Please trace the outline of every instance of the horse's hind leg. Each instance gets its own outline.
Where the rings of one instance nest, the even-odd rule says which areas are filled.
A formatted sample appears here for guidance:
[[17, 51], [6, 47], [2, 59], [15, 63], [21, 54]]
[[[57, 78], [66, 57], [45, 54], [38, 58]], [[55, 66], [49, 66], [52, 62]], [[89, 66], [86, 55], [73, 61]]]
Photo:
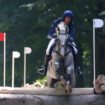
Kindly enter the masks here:
[[47, 84], [48, 82], [48, 87], [54, 88], [55, 83], [59, 80], [54, 79], [50, 77], [48, 77]]
[[52, 80], [50, 86], [50, 87], [54, 88], [55, 83], [59, 80], [57, 80], [52, 78]]

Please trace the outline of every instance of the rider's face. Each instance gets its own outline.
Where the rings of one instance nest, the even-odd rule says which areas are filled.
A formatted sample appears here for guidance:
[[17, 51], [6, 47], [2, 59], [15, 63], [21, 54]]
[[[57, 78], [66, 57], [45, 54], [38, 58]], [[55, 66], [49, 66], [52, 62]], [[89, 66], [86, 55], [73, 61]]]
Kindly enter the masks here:
[[72, 21], [70, 17], [65, 17], [64, 20], [65, 24], [67, 25]]

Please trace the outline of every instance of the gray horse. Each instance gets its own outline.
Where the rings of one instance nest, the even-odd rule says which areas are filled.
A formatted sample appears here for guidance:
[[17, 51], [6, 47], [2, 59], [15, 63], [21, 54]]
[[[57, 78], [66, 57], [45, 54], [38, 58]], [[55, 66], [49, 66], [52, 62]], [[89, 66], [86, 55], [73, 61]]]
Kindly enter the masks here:
[[75, 84], [76, 81], [74, 80], [76, 80], [74, 66], [74, 62], [72, 50], [72, 47], [70, 47], [70, 44], [73, 44], [69, 42], [71, 41], [68, 41], [69, 35], [67, 34], [68, 30], [68, 28], [64, 23], [60, 23], [57, 27], [56, 31], [57, 35], [58, 36], [54, 39], [55, 41], [55, 47], [52, 53], [52, 58], [49, 63], [48, 68], [47, 76], [48, 78], [47, 83], [49, 87], [54, 87], [55, 83], [59, 81], [60, 81], [61, 85], [64, 87], [66, 92], [69, 93], [71, 92], [73, 86], [74, 88]]

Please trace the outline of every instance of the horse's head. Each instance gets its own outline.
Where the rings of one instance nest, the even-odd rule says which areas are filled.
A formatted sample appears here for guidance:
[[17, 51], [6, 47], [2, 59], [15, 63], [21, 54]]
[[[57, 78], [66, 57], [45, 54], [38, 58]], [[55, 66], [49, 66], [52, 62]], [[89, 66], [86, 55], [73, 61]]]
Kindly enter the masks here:
[[68, 38], [68, 33], [69, 29], [67, 25], [64, 24], [64, 22], [60, 22], [62, 23], [58, 24], [57, 29], [56, 27], [57, 39], [62, 46], [65, 46], [66, 42]]
[[67, 25], [64, 24], [64, 22], [62, 22], [59, 24], [58, 25], [56, 29], [57, 37], [57, 42], [58, 50], [60, 54], [60, 55], [64, 57], [65, 55], [65, 54], [66, 50], [65, 52], [66, 48], [65, 50], [67, 44], [67, 40], [69, 35], [68, 34], [69, 29]]

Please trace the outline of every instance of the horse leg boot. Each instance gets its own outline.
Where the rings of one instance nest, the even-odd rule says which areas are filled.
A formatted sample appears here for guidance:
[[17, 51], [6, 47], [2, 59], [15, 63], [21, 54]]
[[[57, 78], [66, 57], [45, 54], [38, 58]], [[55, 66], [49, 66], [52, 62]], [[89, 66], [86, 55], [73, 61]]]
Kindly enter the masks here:
[[50, 55], [46, 55], [45, 57], [44, 66], [40, 69], [38, 69], [38, 72], [41, 74], [46, 75], [48, 66], [49, 61], [51, 60], [51, 56]]

